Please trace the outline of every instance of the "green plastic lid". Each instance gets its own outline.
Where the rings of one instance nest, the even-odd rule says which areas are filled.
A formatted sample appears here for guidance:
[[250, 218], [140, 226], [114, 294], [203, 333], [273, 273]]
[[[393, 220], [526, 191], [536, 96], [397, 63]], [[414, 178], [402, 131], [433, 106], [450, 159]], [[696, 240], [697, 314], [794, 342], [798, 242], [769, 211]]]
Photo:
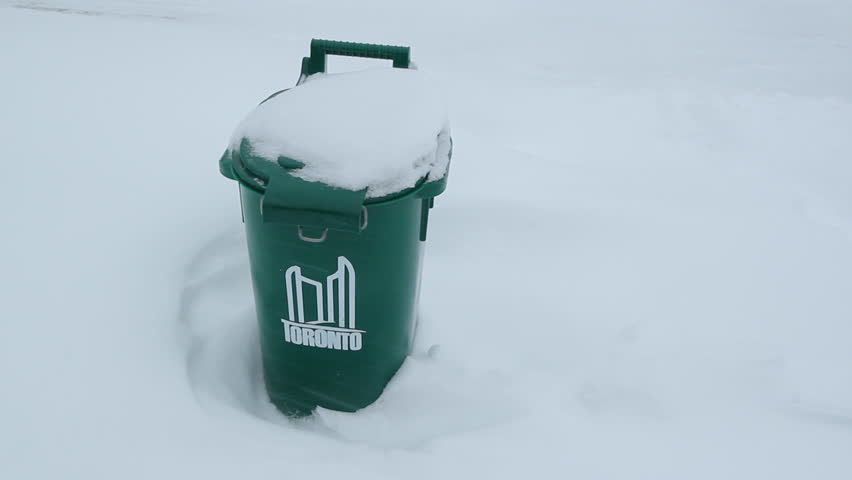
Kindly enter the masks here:
[[[367, 189], [350, 190], [300, 178], [297, 173], [305, 164], [285, 156], [279, 156], [276, 163], [257, 154], [248, 138], [242, 138], [238, 147], [231, 146], [220, 159], [220, 173], [262, 194], [261, 211], [264, 222], [275, 222], [345, 231], [359, 232], [366, 219], [365, 205], [377, 204], [394, 201], [413, 195], [420, 198], [429, 198], [439, 195], [446, 187], [447, 175], [437, 178], [423, 177], [415, 186], [378, 198], [367, 198]], [[375, 58], [392, 60], [394, 68], [409, 68], [409, 47], [388, 46], [319, 40], [313, 40], [311, 44], [311, 56], [303, 59], [299, 84], [311, 75], [325, 71], [327, 54]], [[286, 91], [282, 90], [267, 98], [263, 103]]]

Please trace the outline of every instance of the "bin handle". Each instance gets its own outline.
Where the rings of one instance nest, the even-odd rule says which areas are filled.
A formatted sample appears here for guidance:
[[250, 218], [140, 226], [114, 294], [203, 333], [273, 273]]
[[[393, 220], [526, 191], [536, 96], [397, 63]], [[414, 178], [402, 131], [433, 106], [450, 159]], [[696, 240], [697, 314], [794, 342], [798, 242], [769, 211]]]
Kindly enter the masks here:
[[410, 47], [373, 44], [312, 39], [310, 49], [312, 55], [303, 58], [301, 74], [302, 79], [308, 76], [326, 71], [326, 59], [328, 55], [334, 55], [393, 60], [393, 68], [402, 68], [406, 69], [410, 67]]
[[[303, 226], [299, 224], [298, 229], [298, 235], [300, 239], [306, 242], [315, 243], [321, 243], [325, 241], [327, 237], [329, 228], [324, 228], [322, 234], [318, 237], [311, 237], [304, 234]], [[368, 211], [366, 207], [362, 205], [362, 219], [359, 232], [367, 228], [368, 222]]]
[[320, 237], [309, 237], [304, 234], [303, 228], [300, 224], [298, 227], [298, 235], [300, 239], [306, 242], [315, 243], [321, 243], [325, 241], [328, 233], [328, 228], [324, 229]]

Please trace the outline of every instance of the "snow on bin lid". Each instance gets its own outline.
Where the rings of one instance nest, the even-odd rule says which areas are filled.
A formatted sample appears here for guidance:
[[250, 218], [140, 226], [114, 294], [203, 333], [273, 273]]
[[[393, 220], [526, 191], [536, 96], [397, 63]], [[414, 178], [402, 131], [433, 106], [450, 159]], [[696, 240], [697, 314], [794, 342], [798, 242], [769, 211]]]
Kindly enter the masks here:
[[297, 177], [349, 190], [368, 189], [367, 198], [383, 197], [414, 186], [420, 179], [437, 180], [446, 175], [450, 154], [450, 136], [446, 105], [439, 91], [425, 74], [416, 70], [395, 68], [369, 70], [338, 74], [318, 74], [308, 77], [304, 83], [274, 96], [260, 105], [241, 122], [231, 138], [230, 150], [238, 150], [244, 137], [251, 143], [252, 154], [274, 162], [282, 155], [303, 163], [304, 167], [290, 172]]

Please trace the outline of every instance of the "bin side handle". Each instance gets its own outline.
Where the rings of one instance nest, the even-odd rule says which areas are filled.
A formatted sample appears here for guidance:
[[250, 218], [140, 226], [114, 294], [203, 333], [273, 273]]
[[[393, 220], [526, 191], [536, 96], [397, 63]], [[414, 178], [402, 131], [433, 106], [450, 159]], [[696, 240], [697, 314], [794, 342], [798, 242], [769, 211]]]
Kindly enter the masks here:
[[340, 189], [317, 182], [311, 182], [295, 177], [282, 169], [278, 171], [272, 170], [262, 198], [261, 211], [264, 223], [275, 222], [314, 228], [359, 232], [364, 228], [367, 220], [363, 205], [366, 195], [366, 189], [355, 191]]
[[[449, 144], [449, 149], [447, 153], [449, 157], [449, 161], [443, 176], [437, 179], [427, 180], [417, 191], [416, 195], [417, 197], [426, 199], [433, 198], [443, 193], [446, 188], [453, 151], [453, 142], [452, 137], [448, 138]], [[439, 134], [438, 140], [440, 141], [442, 134]]]
[[311, 56], [304, 58], [302, 63], [301, 78], [326, 71], [326, 60], [328, 55], [334, 55], [381, 59], [392, 60], [394, 68], [402, 68], [406, 69], [410, 67], [410, 47], [372, 44], [313, 39], [310, 46]]
[[219, 163], [219, 170], [222, 175], [231, 180], [235, 180], [237, 179], [236, 175], [233, 170], [233, 157], [234, 153], [228, 148], [220, 158]]

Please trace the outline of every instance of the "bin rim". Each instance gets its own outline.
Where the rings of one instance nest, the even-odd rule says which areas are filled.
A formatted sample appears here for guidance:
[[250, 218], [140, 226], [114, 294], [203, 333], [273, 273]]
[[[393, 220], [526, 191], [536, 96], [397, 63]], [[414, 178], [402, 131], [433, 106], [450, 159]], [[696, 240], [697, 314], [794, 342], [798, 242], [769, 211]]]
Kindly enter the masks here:
[[[236, 181], [242, 185], [262, 195], [266, 192], [266, 187], [269, 180], [267, 176], [246, 164], [240, 150], [235, 150], [228, 148], [220, 159], [220, 173], [226, 177]], [[429, 173], [421, 177], [414, 186], [383, 196], [364, 199], [363, 206], [375, 206], [393, 203], [410, 197], [423, 198], [432, 198], [441, 194], [446, 188], [450, 165], [448, 164], [447, 169], [443, 176], [438, 179], [428, 180]], [[318, 182], [308, 182], [315, 183], [319, 186], [329, 187], [326, 183]], [[452, 138], [450, 138], [450, 164], [452, 156]], [[283, 167], [274, 167], [286, 174], [287, 169]], [[282, 92], [277, 92], [269, 97], [270, 98]]]

